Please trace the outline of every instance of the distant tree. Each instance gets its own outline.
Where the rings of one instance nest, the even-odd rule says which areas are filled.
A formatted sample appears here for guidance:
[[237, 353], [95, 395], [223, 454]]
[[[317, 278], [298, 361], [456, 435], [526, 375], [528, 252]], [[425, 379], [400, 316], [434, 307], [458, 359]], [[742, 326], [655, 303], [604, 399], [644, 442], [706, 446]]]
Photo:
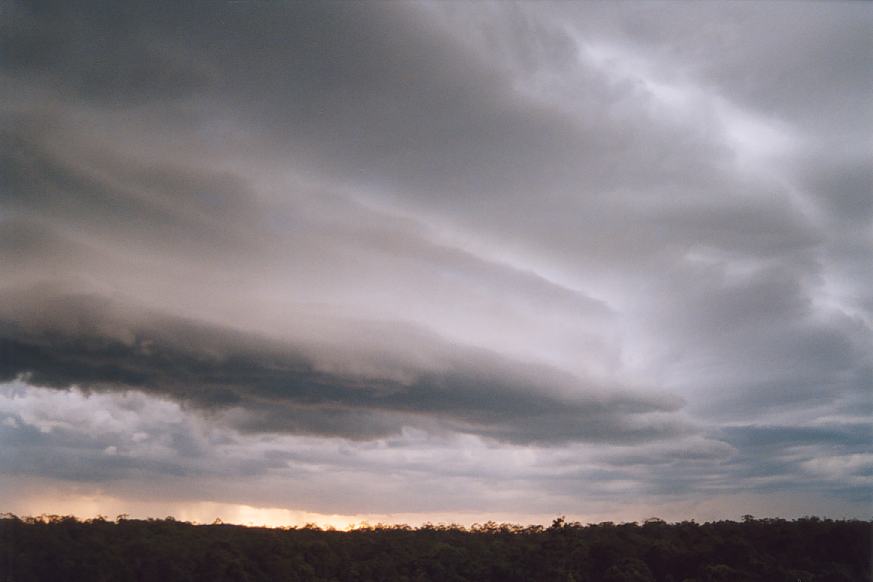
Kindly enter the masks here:
[[91, 582], [199, 582], [311, 581], [316, 582], [421, 581], [578, 582], [714, 582], [718, 581], [853, 582], [869, 580], [871, 522], [811, 519], [722, 521], [703, 524], [688, 522], [670, 524], [648, 520], [641, 525], [608, 523], [586, 526], [560, 518], [547, 528], [488, 522], [469, 529], [439, 524], [415, 528], [379, 525], [346, 532], [309, 527], [277, 529], [240, 527], [218, 523], [198, 526], [173, 520], [96, 519], [83, 522], [70, 517], [51, 515], [23, 519], [8, 514], [0, 517], [0, 582], [86, 581]]
[[603, 578], [603, 582], [655, 582], [655, 579], [651, 571], [645, 563], [635, 558], [627, 558], [616, 564], [609, 567], [605, 572]]

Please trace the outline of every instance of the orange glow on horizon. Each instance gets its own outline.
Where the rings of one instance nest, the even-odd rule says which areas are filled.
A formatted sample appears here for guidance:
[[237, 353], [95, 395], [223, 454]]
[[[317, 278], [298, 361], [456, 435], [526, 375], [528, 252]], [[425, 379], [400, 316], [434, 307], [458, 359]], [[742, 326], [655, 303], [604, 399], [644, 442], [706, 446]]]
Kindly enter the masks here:
[[[468, 526], [489, 521], [522, 525], [548, 525], [557, 517], [564, 515], [567, 520], [584, 523], [617, 522], [640, 522], [651, 517], [658, 517], [667, 521], [741, 519], [737, 509], [757, 517], [800, 517], [807, 514], [811, 504], [823, 504], [823, 499], [800, 494], [745, 494], [723, 495], [695, 501], [640, 500], [634, 503], [602, 503], [586, 512], [524, 513], [484, 511], [366, 513], [343, 514], [318, 512], [292, 508], [255, 506], [250, 504], [200, 500], [141, 500], [85, 486], [72, 486], [39, 479], [24, 481], [14, 478], [0, 478], [0, 512], [8, 512], [21, 516], [60, 515], [88, 519], [100, 516], [113, 520], [120, 515], [127, 515], [130, 519], [167, 518], [199, 524], [209, 524], [220, 518], [222, 523], [252, 526], [281, 527], [301, 527], [308, 524], [344, 530], [375, 524], [420, 526], [427, 523]], [[851, 504], [831, 501], [826, 515], [835, 519], [857, 517]]]
[[250, 505], [206, 501], [184, 502], [170, 502], [127, 500], [101, 494], [68, 494], [60, 496], [43, 497], [39, 496], [30, 497], [3, 509], [21, 516], [60, 515], [71, 515], [83, 520], [102, 516], [110, 520], [122, 515], [135, 519], [140, 519], [172, 517], [177, 520], [199, 524], [208, 524], [220, 519], [221, 523], [251, 526], [278, 527], [300, 527], [310, 524], [326, 529], [346, 530], [378, 524], [419, 526], [427, 523], [469, 525], [491, 521], [511, 523], [548, 525], [555, 516], [529, 515], [442, 513], [394, 513], [330, 514], [274, 507], [258, 507]]

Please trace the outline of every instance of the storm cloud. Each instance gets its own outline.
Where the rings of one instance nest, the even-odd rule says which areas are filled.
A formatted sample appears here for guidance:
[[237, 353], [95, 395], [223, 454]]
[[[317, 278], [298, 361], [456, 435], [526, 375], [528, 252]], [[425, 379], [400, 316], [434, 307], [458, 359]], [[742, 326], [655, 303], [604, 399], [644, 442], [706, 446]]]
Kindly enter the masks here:
[[[688, 429], [681, 422], [656, 413], [674, 412], [682, 403], [676, 398], [636, 395], [606, 386], [588, 386], [570, 375], [551, 368], [514, 362], [487, 352], [450, 345], [417, 330], [382, 324], [343, 323], [343, 332], [352, 338], [324, 339], [317, 345], [296, 345], [147, 313], [133, 314], [129, 305], [115, 304], [97, 297], [35, 297], [31, 288], [28, 298], [5, 295], [5, 304], [15, 305], [15, 313], [4, 314], [8, 325], [0, 334], [5, 365], [0, 370], [0, 381], [26, 380], [31, 385], [63, 388], [77, 385], [97, 390], [141, 390], [175, 398], [207, 409], [236, 407], [247, 413], [243, 428], [345, 436], [356, 438], [381, 436], [418, 424], [416, 416], [443, 421], [455, 429], [516, 441], [607, 440], [642, 440], [674, 435]], [[380, 339], [387, 336], [403, 345], [402, 349]], [[366, 345], [345, 344], [366, 338]]]
[[[348, 469], [371, 494], [367, 502], [343, 504], [343, 512], [389, 512], [392, 498], [407, 511], [468, 511], [498, 482], [519, 484], [491, 507], [500, 512], [538, 488], [543, 498], [529, 502], [529, 514], [639, 497], [655, 503], [707, 503], [712, 496], [795, 492], [857, 515], [870, 488], [867, 424], [873, 412], [873, 181], [870, 169], [873, 12], [866, 4], [406, 3], [115, 3], [8, 2], [0, 13], [0, 378], [17, 395], [5, 404], [4, 471], [14, 478], [119, 483], [135, 472], [147, 480], [180, 479], [189, 495], [198, 481], [247, 473], [234, 461], [221, 469], [220, 443], [201, 442], [198, 455], [118, 456], [119, 446], [71, 425], [61, 440], [26, 423], [18, 407], [49, 392], [78, 410], [108, 411], [131, 397], [174, 408], [174, 431], [219, 431], [241, 459], [251, 446], [250, 498], [216, 490], [215, 497], [267, 507], [296, 503], [273, 493], [289, 459], [325, 457], [326, 474], [309, 473], [298, 502], [326, 513], [342, 494], [317, 499], [329, 476]], [[408, 475], [439, 502], [399, 498], [392, 484]], [[456, 472], [469, 499], [426, 477]], [[77, 457], [92, 471], [34, 460]], [[382, 444], [398, 454], [385, 459], [367, 453]], [[275, 439], [268, 455], [258, 439]]]

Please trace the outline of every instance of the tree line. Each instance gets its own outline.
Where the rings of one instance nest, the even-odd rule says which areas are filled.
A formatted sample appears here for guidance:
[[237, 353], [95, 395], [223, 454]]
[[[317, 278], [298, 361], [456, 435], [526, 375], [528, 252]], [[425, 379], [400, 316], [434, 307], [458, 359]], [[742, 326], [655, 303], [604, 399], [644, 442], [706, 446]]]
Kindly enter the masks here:
[[0, 582], [27, 582], [254, 581], [361, 582], [367, 581], [632, 582], [710, 582], [715, 581], [858, 582], [871, 580], [871, 521], [806, 518], [794, 520], [745, 518], [739, 522], [732, 521], [667, 523], [656, 518], [640, 523], [603, 523], [586, 525], [557, 518], [549, 527], [488, 523], [466, 528], [455, 525], [426, 525], [417, 528], [393, 525], [364, 526], [350, 531], [324, 530], [312, 525], [296, 528], [263, 528], [221, 524], [197, 525], [168, 518], [139, 520], [125, 518], [80, 520], [63, 516], [19, 518], [8, 513], [0, 518]]

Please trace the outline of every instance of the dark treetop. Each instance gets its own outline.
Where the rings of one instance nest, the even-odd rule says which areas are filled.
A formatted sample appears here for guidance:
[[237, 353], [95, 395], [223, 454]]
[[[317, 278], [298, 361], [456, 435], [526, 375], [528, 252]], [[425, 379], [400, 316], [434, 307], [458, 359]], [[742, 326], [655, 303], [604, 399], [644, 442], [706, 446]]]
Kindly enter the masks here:
[[670, 524], [654, 518], [643, 523], [582, 525], [557, 518], [549, 528], [488, 523], [467, 529], [456, 526], [375, 526], [345, 532], [308, 527], [284, 529], [256, 528], [221, 524], [195, 525], [168, 518], [164, 520], [81, 520], [55, 516], [22, 519], [9, 515], [0, 520], [0, 582], [61, 581], [287, 581], [537, 581], [767, 581], [819, 581], [848, 582], [869, 580], [871, 561], [871, 522], [805, 518], [793, 521], [746, 517], [742, 523], [724, 521], [701, 524], [690, 522]]

